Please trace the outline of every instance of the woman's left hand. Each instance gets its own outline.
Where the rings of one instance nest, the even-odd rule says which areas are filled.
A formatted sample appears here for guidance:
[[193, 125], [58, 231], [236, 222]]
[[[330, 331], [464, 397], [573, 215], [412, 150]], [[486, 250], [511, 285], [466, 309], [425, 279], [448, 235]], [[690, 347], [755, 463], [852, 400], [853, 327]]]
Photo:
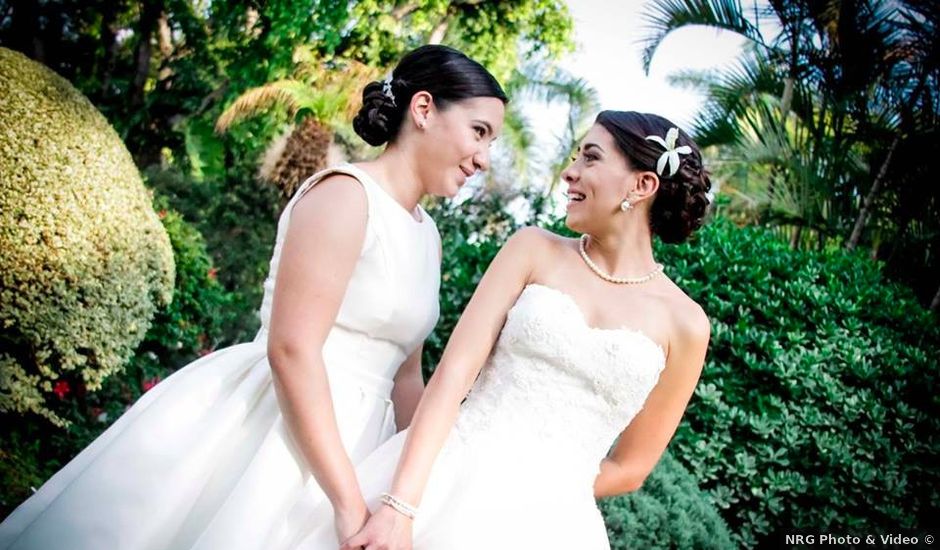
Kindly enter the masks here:
[[412, 550], [412, 534], [413, 520], [396, 511], [390, 507], [384, 505], [372, 515], [361, 530], [355, 535], [346, 540], [341, 546], [339, 550]]

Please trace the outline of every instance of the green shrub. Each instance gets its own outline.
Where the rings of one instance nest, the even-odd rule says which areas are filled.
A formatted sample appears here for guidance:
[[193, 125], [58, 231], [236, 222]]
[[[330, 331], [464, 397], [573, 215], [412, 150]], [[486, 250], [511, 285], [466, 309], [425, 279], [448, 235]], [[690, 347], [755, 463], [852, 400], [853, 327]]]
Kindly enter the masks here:
[[144, 340], [120, 373], [105, 380], [101, 389], [91, 394], [79, 384], [49, 405], [54, 413], [70, 423], [65, 431], [37, 418], [14, 418], [11, 413], [0, 414], [0, 422], [5, 427], [0, 434], [0, 518], [30, 494], [30, 487], [37, 487], [99, 435], [150, 387], [176, 370], [216, 347], [222, 338], [224, 326], [230, 322], [232, 295], [223, 289], [207, 252], [203, 237], [177, 213], [167, 208], [166, 199], [158, 196], [153, 203], [172, 243], [176, 268], [175, 288], [172, 302], [157, 313]]
[[224, 180], [208, 178], [197, 182], [178, 168], [147, 171], [147, 181], [160, 196], [166, 197], [168, 207], [182, 215], [202, 236], [212, 262], [218, 269], [218, 281], [231, 293], [220, 339], [221, 346], [252, 340], [260, 325], [258, 311], [263, 297], [263, 283], [268, 273], [276, 235], [276, 226], [284, 201], [273, 186], [254, 181], [254, 176], [239, 176], [240, 171], [232, 170]]
[[173, 371], [183, 366], [198, 356], [212, 351], [224, 342], [224, 331], [236, 314], [230, 307], [235, 295], [224, 289], [220, 281], [222, 274], [209, 256], [205, 240], [200, 232], [177, 212], [171, 209], [167, 198], [157, 195], [154, 205], [170, 238], [177, 267], [173, 301], [168, 306], [157, 313], [151, 328], [138, 350], [134, 360], [138, 360], [143, 354], [158, 356], [163, 369]]
[[848, 255], [839, 250], [822, 252], [793, 251], [761, 228], [737, 228], [721, 219], [701, 230], [694, 242], [681, 246], [657, 246], [657, 256], [674, 280], [705, 308], [712, 321], [712, 338], [702, 378], [670, 449], [686, 465], [723, 513], [738, 542], [748, 547], [774, 543], [774, 533], [792, 528], [839, 529], [886, 529], [929, 525], [938, 507], [938, 422], [937, 351], [940, 347], [940, 330], [928, 312], [919, 306], [909, 290], [885, 281], [878, 265], [862, 255]]
[[144, 337], [156, 310], [171, 300], [174, 264], [169, 240], [153, 210], [150, 197], [126, 148], [103, 116], [64, 79], [20, 54], [0, 47], [0, 193], [0, 350], [0, 412], [36, 413], [61, 426], [66, 421], [52, 412], [48, 404], [79, 383], [91, 391], [99, 389], [106, 378], [120, 369]]
[[601, 500], [598, 505], [604, 515], [612, 550], [622, 550], [640, 548], [675, 548], [718, 549], [735, 548], [728, 528], [713, 504], [700, 490], [694, 477], [667, 451], [661, 459], [640, 490], [626, 495]]
[[518, 226], [501, 208], [504, 198], [491, 193], [456, 205], [453, 201], [434, 201], [425, 208], [434, 219], [442, 238], [442, 278], [440, 292], [440, 320], [425, 343], [423, 357], [423, 367], [426, 379], [430, 376], [442, 354], [448, 338], [487, 267], [506, 240]]

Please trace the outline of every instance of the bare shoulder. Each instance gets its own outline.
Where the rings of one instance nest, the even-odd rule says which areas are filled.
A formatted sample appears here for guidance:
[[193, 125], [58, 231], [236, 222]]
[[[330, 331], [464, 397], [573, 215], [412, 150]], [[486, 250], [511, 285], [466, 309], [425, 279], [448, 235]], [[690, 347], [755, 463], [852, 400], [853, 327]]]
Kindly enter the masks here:
[[503, 248], [506, 253], [515, 256], [524, 256], [531, 261], [530, 265], [536, 265], [552, 257], [566, 247], [566, 242], [570, 240], [545, 229], [534, 226], [524, 226], [516, 231], [507, 241]]
[[525, 249], [535, 253], [542, 253], [554, 251], [565, 246], [566, 241], [570, 240], [548, 230], [534, 226], [524, 226], [516, 231], [507, 242], [507, 246], [511, 244], [514, 248]]
[[542, 228], [535, 226], [523, 226], [510, 236], [509, 242], [514, 242], [532, 245], [542, 245], [550, 243], [554, 239], [560, 238], [555, 234]]
[[710, 320], [702, 307], [677, 286], [673, 283], [668, 298], [676, 343], [680, 343], [685, 346], [691, 346], [695, 347], [706, 346], [709, 340], [711, 331]]
[[355, 178], [347, 174], [338, 173], [327, 176], [304, 192], [303, 196], [297, 199], [293, 207], [292, 216], [306, 218], [314, 215], [318, 217], [322, 213], [327, 212], [331, 214], [324, 218], [341, 223], [345, 220], [350, 223], [358, 223], [359, 219], [366, 216], [368, 205], [367, 196], [362, 184]]

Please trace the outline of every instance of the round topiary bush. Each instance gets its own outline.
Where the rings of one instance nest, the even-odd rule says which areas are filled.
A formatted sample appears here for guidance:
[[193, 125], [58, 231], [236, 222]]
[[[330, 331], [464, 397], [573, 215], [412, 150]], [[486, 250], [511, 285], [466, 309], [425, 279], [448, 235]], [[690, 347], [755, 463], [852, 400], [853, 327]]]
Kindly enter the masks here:
[[48, 404], [54, 413], [70, 423], [66, 430], [55, 426], [39, 416], [24, 418], [13, 412], [0, 413], [0, 424], [6, 428], [0, 431], [0, 517], [4, 517], [31, 494], [33, 487], [38, 487], [102, 433], [148, 390], [161, 380], [200, 356], [211, 352], [222, 342], [224, 325], [232, 320], [231, 302], [234, 295], [223, 288], [217, 277], [218, 271], [212, 264], [202, 235], [170, 207], [167, 199], [155, 192], [154, 207], [172, 243], [176, 277], [172, 303], [157, 312], [144, 339], [124, 366], [120, 375], [105, 379], [101, 388], [93, 393], [74, 391]]
[[667, 548], [725, 549], [735, 548], [729, 529], [713, 504], [700, 490], [694, 478], [667, 450], [640, 490], [630, 494], [601, 500], [599, 506], [605, 518], [612, 550]]
[[48, 408], [49, 399], [60, 399], [77, 385], [94, 392], [106, 377], [119, 370], [146, 333], [155, 310], [171, 301], [174, 275], [173, 255], [169, 239], [152, 207], [150, 197], [131, 158], [118, 135], [91, 103], [64, 79], [20, 54], [0, 47], [0, 277], [0, 411], [37, 413], [60, 425], [65, 421]]

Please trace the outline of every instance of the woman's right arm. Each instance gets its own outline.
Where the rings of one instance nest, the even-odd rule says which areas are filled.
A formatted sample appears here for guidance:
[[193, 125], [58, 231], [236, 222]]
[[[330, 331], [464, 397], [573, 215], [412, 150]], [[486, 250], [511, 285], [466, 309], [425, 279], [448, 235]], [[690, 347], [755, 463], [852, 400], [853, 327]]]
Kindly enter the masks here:
[[[395, 496], [415, 506], [419, 504], [433, 464], [458, 416], [460, 403], [467, 394], [484, 364], [503, 327], [507, 313], [531, 277], [538, 259], [548, 256], [545, 231], [534, 228], [525, 228], [513, 235], [489, 266], [447, 343], [443, 356], [419, 403], [407, 436], [390, 491]], [[351, 550], [363, 546], [398, 550], [411, 548], [411, 521], [385, 506], [373, 515], [366, 527], [343, 545], [340, 550]]]
[[334, 175], [322, 180], [294, 204], [278, 267], [267, 348], [275, 388], [283, 418], [318, 484], [330, 499], [337, 514], [364, 519], [367, 513], [353, 466], [343, 446], [335, 416], [322, 351], [323, 345], [334, 323], [364, 242], [368, 215], [367, 197], [360, 183], [348, 176]]

